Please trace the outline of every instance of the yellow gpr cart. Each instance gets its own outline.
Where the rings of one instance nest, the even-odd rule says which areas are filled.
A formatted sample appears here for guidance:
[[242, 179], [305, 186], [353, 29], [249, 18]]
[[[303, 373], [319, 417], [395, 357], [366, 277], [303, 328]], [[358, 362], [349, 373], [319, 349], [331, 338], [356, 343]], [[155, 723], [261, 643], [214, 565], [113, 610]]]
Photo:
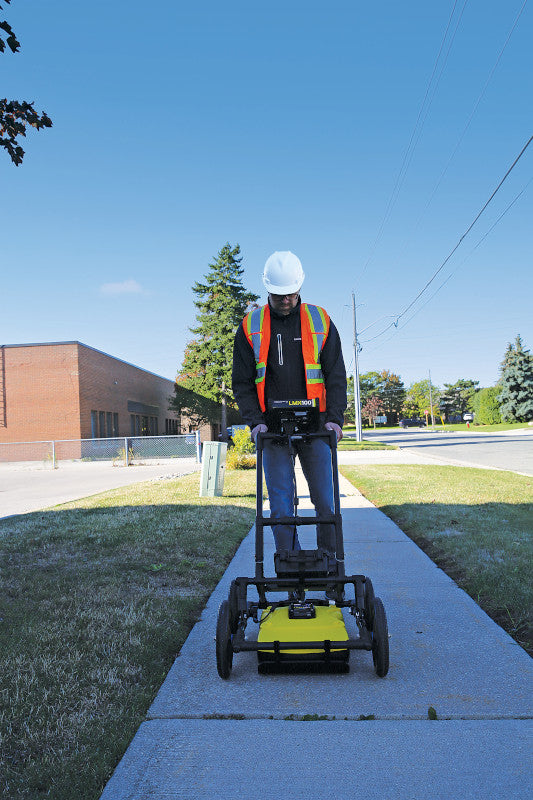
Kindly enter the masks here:
[[[371, 580], [365, 575], [345, 575], [343, 534], [340, 507], [336, 443], [335, 432], [318, 429], [318, 410], [312, 401], [275, 401], [271, 408], [279, 417], [278, 433], [259, 434], [257, 438], [257, 498], [255, 534], [255, 577], [237, 577], [231, 583], [228, 599], [221, 603], [217, 619], [216, 642], [217, 669], [221, 678], [228, 679], [231, 673], [234, 654], [245, 651], [257, 651], [259, 673], [289, 668], [306, 669], [317, 667], [348, 673], [350, 650], [365, 650], [372, 653], [376, 675], [383, 678], [389, 670], [389, 642], [386, 615], [381, 599], [375, 596]], [[273, 518], [263, 515], [263, 479], [262, 458], [264, 441], [275, 438], [295, 457], [294, 441], [307, 437], [320, 437], [328, 442], [331, 454], [334, 497], [334, 513], [329, 516], [298, 516], [295, 487], [295, 516]], [[334, 559], [322, 549], [280, 551], [274, 555], [275, 577], [264, 577], [264, 528], [275, 524], [312, 525], [329, 522], [335, 526], [336, 549]], [[345, 626], [343, 610], [354, 616], [359, 635], [350, 639]], [[257, 639], [246, 638], [246, 627], [251, 620], [259, 626]], [[248, 587], [256, 587], [258, 600], [248, 600]], [[273, 593], [284, 593], [286, 599], [275, 601], [267, 596]]]

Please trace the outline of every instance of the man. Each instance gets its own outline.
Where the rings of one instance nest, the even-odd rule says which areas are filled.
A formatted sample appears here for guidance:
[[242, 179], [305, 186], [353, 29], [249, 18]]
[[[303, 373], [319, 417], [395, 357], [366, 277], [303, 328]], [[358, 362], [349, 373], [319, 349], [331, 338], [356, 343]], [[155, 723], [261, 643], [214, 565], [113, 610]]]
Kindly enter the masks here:
[[[268, 304], [246, 315], [236, 334], [234, 345], [232, 387], [243, 419], [249, 425], [254, 442], [259, 432], [271, 430], [273, 419], [268, 410], [268, 400], [319, 399], [321, 428], [335, 431], [338, 442], [342, 437], [343, 414], [346, 408], [346, 375], [338, 331], [323, 308], [300, 302], [300, 291], [305, 276], [299, 259], [290, 251], [274, 252], [266, 261], [262, 280], [268, 292]], [[310, 492], [310, 496], [318, 516], [332, 514], [334, 506], [330, 447], [325, 439], [314, 439], [307, 441], [296, 441], [295, 446]], [[294, 474], [293, 463], [287, 447], [266, 439], [263, 451], [263, 466], [272, 517], [294, 516]], [[300, 550], [300, 545], [295, 526], [275, 525], [273, 531], [277, 550]], [[333, 556], [335, 552], [335, 530], [332, 524], [318, 524], [317, 529], [317, 545]]]

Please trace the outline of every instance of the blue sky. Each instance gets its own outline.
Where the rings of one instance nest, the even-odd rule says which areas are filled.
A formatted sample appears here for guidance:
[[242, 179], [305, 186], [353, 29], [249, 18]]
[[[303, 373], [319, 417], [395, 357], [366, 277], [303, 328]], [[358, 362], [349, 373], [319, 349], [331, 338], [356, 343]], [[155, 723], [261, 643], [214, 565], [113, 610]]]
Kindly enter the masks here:
[[176, 376], [195, 317], [191, 287], [226, 241], [241, 244], [245, 286], [266, 298], [260, 277], [265, 259], [274, 250], [290, 249], [300, 257], [306, 274], [302, 298], [325, 306], [341, 333], [347, 369], [353, 369], [352, 290], [356, 294], [361, 371], [391, 369], [408, 383], [431, 376], [437, 386], [464, 377], [493, 385], [507, 344], [519, 333], [533, 350], [532, 290], [533, 142], [459, 248], [411, 311], [400, 317], [457, 244], [533, 133], [532, 76], [533, 3], [520, 0], [446, 0], [369, 3], [302, 0], [186, 4], [164, 0], [151, 4], [122, 0], [76, 3], [15, 0], [3, 11], [22, 44], [21, 54], [0, 53], [1, 97], [32, 100], [54, 120], [53, 129], [27, 134], [24, 163], [18, 168], [0, 151], [0, 342], [11, 343], [78, 340], [168, 378]]

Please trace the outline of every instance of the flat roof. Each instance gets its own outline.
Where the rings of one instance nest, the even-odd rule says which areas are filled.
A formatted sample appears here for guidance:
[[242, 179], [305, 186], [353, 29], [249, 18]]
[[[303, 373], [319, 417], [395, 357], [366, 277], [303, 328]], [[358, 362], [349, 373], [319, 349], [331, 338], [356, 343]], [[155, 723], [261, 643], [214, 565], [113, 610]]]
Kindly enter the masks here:
[[171, 379], [152, 372], [122, 359], [118, 358], [96, 348], [87, 345], [77, 340], [72, 341], [50, 342], [31, 343], [5, 344], [0, 345], [0, 348], [38, 347], [65, 345], [77, 345], [86, 348], [129, 366], [159, 378], [175, 383], [175, 379]]

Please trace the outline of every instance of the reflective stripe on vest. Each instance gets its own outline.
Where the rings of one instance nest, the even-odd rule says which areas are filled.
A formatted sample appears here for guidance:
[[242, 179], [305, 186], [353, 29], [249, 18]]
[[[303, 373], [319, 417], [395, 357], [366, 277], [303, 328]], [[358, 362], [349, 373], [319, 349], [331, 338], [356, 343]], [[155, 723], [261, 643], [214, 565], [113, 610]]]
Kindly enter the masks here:
[[318, 398], [320, 411], [326, 411], [326, 395], [323, 375], [320, 362], [320, 355], [329, 332], [330, 320], [325, 310], [321, 307], [302, 303], [301, 308], [302, 332], [302, 350], [305, 367], [307, 398]]
[[265, 389], [266, 367], [270, 338], [270, 311], [268, 305], [256, 309], [246, 315], [243, 321], [243, 329], [247, 339], [253, 350], [256, 363], [256, 376], [255, 380], [259, 403], [261, 410], [265, 412]]
[[[320, 355], [329, 332], [330, 320], [325, 310], [318, 306], [302, 303], [300, 310], [302, 341], [302, 352], [304, 363], [307, 395], [307, 399], [318, 398], [320, 411], [326, 411], [326, 396], [323, 376], [320, 363]], [[265, 390], [266, 366], [270, 341], [270, 310], [268, 304], [247, 314], [243, 321], [243, 329], [249, 343], [253, 350], [256, 363], [256, 376], [255, 380], [260, 408], [265, 412]]]

